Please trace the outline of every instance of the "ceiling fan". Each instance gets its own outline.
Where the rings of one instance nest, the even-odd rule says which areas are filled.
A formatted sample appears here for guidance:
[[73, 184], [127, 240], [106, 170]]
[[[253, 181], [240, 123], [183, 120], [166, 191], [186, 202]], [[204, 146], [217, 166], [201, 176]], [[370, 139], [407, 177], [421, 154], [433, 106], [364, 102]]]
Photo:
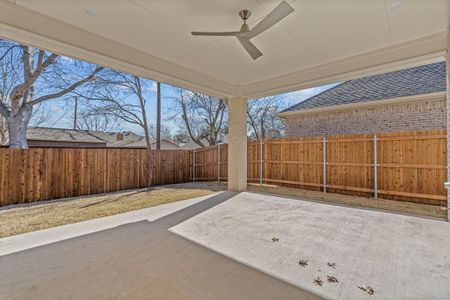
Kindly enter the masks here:
[[192, 35], [211, 36], [233, 36], [237, 38], [241, 44], [251, 57], [255, 60], [264, 54], [249, 40], [260, 34], [274, 25], [280, 21], [294, 11], [294, 8], [284, 1], [283, 1], [276, 7], [267, 15], [255, 26], [251, 30], [246, 22], [252, 13], [248, 10], [244, 9], [239, 12], [239, 16], [242, 18], [243, 22], [239, 31], [223, 32], [191, 32]]

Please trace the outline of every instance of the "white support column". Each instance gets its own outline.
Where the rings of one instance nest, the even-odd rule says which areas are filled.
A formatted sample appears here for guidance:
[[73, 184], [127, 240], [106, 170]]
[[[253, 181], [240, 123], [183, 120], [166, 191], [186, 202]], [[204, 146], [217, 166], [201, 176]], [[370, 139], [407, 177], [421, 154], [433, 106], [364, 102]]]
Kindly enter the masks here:
[[243, 97], [234, 97], [229, 99], [228, 100], [228, 108], [229, 106], [228, 119], [229, 132], [228, 141], [228, 190], [238, 192], [243, 191], [247, 189], [247, 99]]
[[447, 189], [448, 194], [447, 199], [447, 209], [448, 221], [450, 221], [450, 28], [447, 34], [447, 42], [446, 65], [446, 75], [447, 97], [446, 105], [447, 111], [447, 177], [447, 183], [444, 185]]

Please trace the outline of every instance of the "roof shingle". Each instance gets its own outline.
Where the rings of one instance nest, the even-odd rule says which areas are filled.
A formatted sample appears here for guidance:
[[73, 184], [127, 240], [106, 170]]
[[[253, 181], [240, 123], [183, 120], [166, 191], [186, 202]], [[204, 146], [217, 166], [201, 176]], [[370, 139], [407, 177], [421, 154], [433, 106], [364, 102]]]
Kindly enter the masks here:
[[341, 105], [387, 99], [438, 92], [442, 92], [446, 90], [446, 69], [444, 61], [412, 68], [346, 81], [332, 88], [305, 100], [282, 111], [287, 112], [311, 109], [323, 107]]

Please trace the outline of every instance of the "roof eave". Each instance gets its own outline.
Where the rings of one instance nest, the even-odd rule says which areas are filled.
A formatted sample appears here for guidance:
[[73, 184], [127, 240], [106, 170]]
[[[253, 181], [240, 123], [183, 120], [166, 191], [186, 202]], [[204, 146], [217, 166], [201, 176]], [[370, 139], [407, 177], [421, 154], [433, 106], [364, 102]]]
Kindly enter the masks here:
[[442, 100], [446, 98], [446, 93], [445, 91], [439, 92], [400, 97], [378, 100], [346, 104], [341, 105], [327, 106], [309, 109], [290, 111], [278, 113], [277, 116], [282, 118], [286, 118], [294, 116], [306, 115], [329, 112], [339, 111], [352, 109], [369, 107], [381, 105], [392, 104], [398, 104], [403, 103], [414, 102], [438, 100]]
[[73, 143], [81, 143], [98, 144], [106, 144], [106, 142], [98, 141], [92, 141], [74, 140], [56, 140], [37, 138], [27, 138], [27, 141], [31, 141], [48, 142], [56, 142]]

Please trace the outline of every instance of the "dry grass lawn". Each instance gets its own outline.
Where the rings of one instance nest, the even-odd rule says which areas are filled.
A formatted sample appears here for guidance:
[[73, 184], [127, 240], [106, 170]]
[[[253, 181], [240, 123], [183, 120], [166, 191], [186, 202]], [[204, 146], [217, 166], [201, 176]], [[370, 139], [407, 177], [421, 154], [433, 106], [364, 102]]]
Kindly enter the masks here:
[[287, 196], [306, 199], [345, 205], [372, 208], [414, 215], [439, 218], [447, 218], [447, 211], [438, 206], [432, 205], [421, 204], [403, 201], [399, 201], [383, 199], [379, 199], [364, 197], [353, 196], [331, 193], [325, 193], [318, 191], [300, 189], [271, 185], [264, 185], [260, 186], [256, 184], [249, 184], [249, 190], [254, 191]]
[[90, 196], [63, 199], [8, 208], [0, 210], [0, 237], [5, 237], [48, 228], [66, 224], [73, 223], [116, 214], [182, 200], [207, 195], [220, 190], [225, 189], [225, 185], [219, 185], [212, 183], [198, 183], [194, 184], [181, 184], [162, 186], [146, 189], [137, 190]]

